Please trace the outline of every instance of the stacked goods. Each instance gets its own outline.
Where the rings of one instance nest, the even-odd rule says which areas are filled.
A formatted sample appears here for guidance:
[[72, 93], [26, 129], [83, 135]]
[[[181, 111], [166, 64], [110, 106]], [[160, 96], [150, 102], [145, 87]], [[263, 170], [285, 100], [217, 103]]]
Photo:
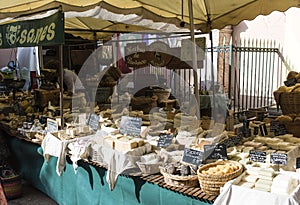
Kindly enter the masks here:
[[276, 122], [277, 121], [284, 125], [288, 132], [289, 133], [290, 133], [297, 137], [300, 137], [300, 128], [299, 130], [300, 122], [300, 113], [296, 114], [282, 115], [276, 118]]
[[243, 170], [243, 166], [239, 163], [234, 161], [226, 160], [222, 161], [219, 161], [207, 164], [200, 167], [197, 172], [201, 188], [205, 193], [212, 195], [218, 195], [220, 192], [220, 188], [224, 186], [224, 184], [230, 180], [231, 180], [242, 174]]
[[273, 179], [275, 176], [275, 171], [271, 168], [264, 168], [256, 167], [252, 167], [247, 169], [246, 173], [242, 178], [238, 185], [241, 186], [257, 190], [270, 192]]
[[158, 97], [155, 95], [151, 96], [153, 97], [142, 96], [136, 97], [131, 98], [131, 102], [132, 110], [141, 110], [145, 113], [149, 113], [153, 107], [154, 108], [157, 107], [157, 103]]
[[271, 188], [271, 193], [280, 194], [291, 194], [294, 189], [298, 186], [299, 182], [298, 180], [289, 175], [285, 174], [280, 174], [275, 177], [274, 176], [273, 182]]
[[274, 92], [274, 95], [277, 105], [280, 106], [284, 115], [291, 114], [299, 114], [300, 112], [300, 73], [294, 72], [296, 71], [292, 71], [288, 74], [287, 79], [287, 81], [285, 81], [285, 86], [282, 86], [278, 88], [279, 89]]
[[170, 98], [171, 89], [160, 89], [156, 88], [158, 89], [153, 89], [153, 95], [156, 95], [158, 98], [158, 103], [160, 103], [160, 102], [168, 100], [169, 96]]
[[299, 183], [298, 179], [294, 178], [289, 172], [283, 173], [277, 173], [271, 168], [250, 167], [252, 168], [247, 168], [245, 174], [241, 179], [241, 181], [236, 185], [240, 186], [261, 191], [269, 192], [277, 194], [291, 194], [299, 184]]
[[[292, 136], [291, 134], [287, 134], [274, 137], [263, 136], [258, 136], [248, 139], [238, 146], [227, 148], [228, 159], [235, 160], [248, 167], [254, 166], [259, 167], [271, 167], [280, 168], [287, 171], [295, 171], [295, 167], [296, 159], [300, 154], [300, 150], [297, 144], [300, 143], [300, 139]], [[286, 164], [279, 164], [279, 165], [271, 163], [271, 155], [275, 154], [279, 154], [286, 155]], [[256, 152], [260, 152], [265, 153], [265, 162], [254, 161], [250, 160], [250, 153], [253, 149]]]

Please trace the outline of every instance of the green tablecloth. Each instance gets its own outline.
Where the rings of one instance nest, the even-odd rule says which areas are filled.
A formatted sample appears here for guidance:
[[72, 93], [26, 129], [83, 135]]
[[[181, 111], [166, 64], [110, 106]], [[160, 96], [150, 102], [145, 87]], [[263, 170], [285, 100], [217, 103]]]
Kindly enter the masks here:
[[107, 172], [104, 168], [97, 167], [83, 161], [79, 162], [79, 166], [75, 175], [71, 161], [67, 161], [66, 167], [61, 176], [57, 175], [55, 170], [57, 159], [56, 157], [51, 157], [48, 163], [44, 162], [44, 157], [37, 151], [42, 151], [39, 145], [24, 141], [14, 137], [9, 137], [9, 145], [15, 157], [15, 161], [23, 177], [34, 186], [48, 195], [61, 205], [136, 205], [207, 205], [208, 203], [158, 186], [143, 180], [138, 177], [131, 177], [123, 175], [119, 176], [115, 188], [111, 191], [105, 179]]

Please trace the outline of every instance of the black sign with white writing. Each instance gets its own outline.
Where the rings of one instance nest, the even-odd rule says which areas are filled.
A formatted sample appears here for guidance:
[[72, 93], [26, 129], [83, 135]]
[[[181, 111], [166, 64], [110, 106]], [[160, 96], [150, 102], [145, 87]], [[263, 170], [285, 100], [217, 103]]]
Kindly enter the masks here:
[[297, 81], [297, 79], [295, 78], [291, 78], [291, 79], [284, 81], [284, 84], [288, 87], [290, 87], [296, 85]]
[[135, 117], [123, 116], [121, 117], [120, 130], [120, 131], [122, 134], [133, 135], [137, 136], [140, 135], [141, 131], [142, 118]]
[[173, 134], [162, 134], [164, 135], [160, 135], [159, 138], [157, 146], [160, 147], [166, 147], [172, 144], [173, 136]]
[[94, 114], [89, 114], [88, 120], [87, 123], [90, 128], [96, 131], [97, 130], [99, 125], [99, 121], [100, 117], [98, 115]]
[[275, 164], [286, 165], [287, 164], [288, 156], [289, 155], [282, 153], [278, 153], [274, 152], [270, 154], [270, 162], [271, 164]]
[[299, 157], [297, 158], [296, 159], [296, 169], [300, 168], [300, 157]]
[[222, 144], [217, 144], [219, 145], [204, 145], [204, 152], [205, 160], [214, 159], [228, 159], [227, 155], [227, 151], [226, 146]]
[[230, 147], [234, 146], [238, 144], [242, 141], [244, 135], [242, 132], [236, 135], [237, 136], [232, 136], [226, 139], [219, 144], [222, 144], [226, 146], [226, 147]]
[[283, 135], [288, 133], [288, 132], [284, 124], [282, 124], [278, 121], [271, 121], [270, 126], [270, 131], [273, 132], [274, 132], [275, 136]]
[[185, 147], [183, 156], [182, 161], [199, 166], [202, 162], [203, 158], [203, 154], [205, 154], [199, 150], [189, 149], [191, 148], [186, 148]]
[[258, 151], [254, 150], [250, 150], [249, 155], [250, 153], [250, 158], [249, 156], [250, 161], [252, 161], [266, 163], [266, 152]]

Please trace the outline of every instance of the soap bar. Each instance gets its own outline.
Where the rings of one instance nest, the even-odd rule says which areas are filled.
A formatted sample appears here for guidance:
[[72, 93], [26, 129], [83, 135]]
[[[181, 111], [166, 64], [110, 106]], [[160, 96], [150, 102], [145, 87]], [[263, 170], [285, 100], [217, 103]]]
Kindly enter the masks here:
[[254, 175], [245, 175], [244, 177], [243, 175], [242, 181], [246, 182], [250, 182], [254, 183], [258, 180], [258, 176]]
[[258, 180], [255, 184], [255, 188], [261, 190], [266, 191], [270, 191], [271, 189], [272, 181], [269, 180], [259, 179]]
[[265, 168], [267, 169], [262, 169], [258, 171], [258, 175], [260, 176], [273, 177], [275, 174], [274, 170], [270, 168]]
[[237, 185], [248, 188], [253, 188], [255, 184], [251, 182], [248, 182], [242, 181]]
[[298, 180], [288, 175], [283, 174], [279, 174], [274, 178], [273, 183], [271, 187], [271, 192], [274, 193], [282, 194], [282, 193], [286, 194], [290, 194], [296, 187], [298, 184]]
[[132, 140], [121, 140], [122, 138], [115, 140], [114, 143], [114, 148], [119, 151], [129, 151], [133, 149], [138, 147], [138, 143], [136, 141]]

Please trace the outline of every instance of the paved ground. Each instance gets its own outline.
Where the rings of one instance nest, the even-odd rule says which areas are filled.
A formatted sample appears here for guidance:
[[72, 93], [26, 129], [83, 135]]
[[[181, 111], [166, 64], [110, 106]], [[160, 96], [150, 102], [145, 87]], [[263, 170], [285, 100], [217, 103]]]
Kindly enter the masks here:
[[57, 203], [42, 192], [31, 186], [28, 183], [24, 182], [23, 187], [23, 193], [22, 197], [8, 201], [8, 205], [57, 205]]

